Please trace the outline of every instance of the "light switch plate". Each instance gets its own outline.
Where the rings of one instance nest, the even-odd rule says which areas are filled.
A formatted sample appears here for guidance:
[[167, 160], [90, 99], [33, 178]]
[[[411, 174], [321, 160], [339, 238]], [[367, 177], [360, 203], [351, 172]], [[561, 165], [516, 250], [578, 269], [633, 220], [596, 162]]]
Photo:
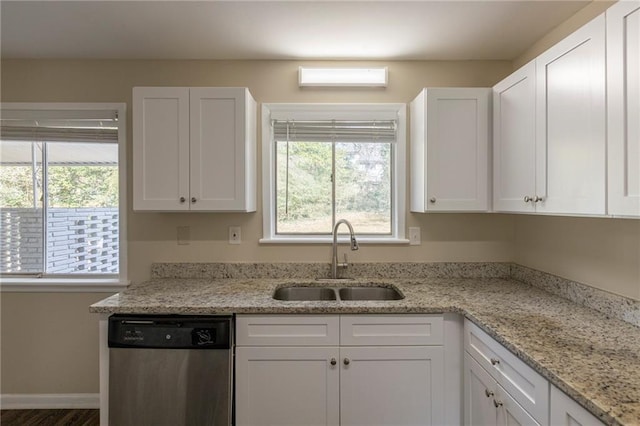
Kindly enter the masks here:
[[229, 227], [229, 244], [241, 244], [241, 227], [237, 226], [231, 226], [233, 227]]
[[409, 227], [409, 235], [410, 245], [421, 245], [421, 231], [420, 227]]

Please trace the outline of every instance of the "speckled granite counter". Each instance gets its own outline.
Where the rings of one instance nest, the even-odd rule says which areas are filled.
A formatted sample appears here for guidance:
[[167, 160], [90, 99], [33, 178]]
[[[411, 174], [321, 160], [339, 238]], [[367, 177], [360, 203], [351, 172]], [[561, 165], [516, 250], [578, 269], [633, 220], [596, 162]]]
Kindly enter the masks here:
[[358, 285], [393, 283], [405, 296], [404, 300], [379, 302], [332, 301], [312, 302], [283, 302], [274, 300], [270, 297], [277, 287], [289, 284], [329, 285], [312, 280], [248, 279], [157, 279], [136, 285], [91, 306], [90, 311], [96, 313], [204, 314], [241, 313], [434, 313], [455, 312], [463, 315], [477, 324], [546, 378], [608, 424], [621, 425], [640, 425], [640, 328], [602, 314], [518, 281], [500, 278], [420, 278], [416, 279], [389, 279], [355, 280]]

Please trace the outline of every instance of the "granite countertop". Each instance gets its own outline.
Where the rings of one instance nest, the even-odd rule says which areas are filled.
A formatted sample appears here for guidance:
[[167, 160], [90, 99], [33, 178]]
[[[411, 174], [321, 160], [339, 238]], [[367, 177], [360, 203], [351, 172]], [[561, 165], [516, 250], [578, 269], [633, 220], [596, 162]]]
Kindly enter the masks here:
[[607, 424], [618, 425], [640, 425], [640, 328], [626, 322], [612, 318], [518, 281], [499, 278], [421, 278], [417, 279], [380, 279], [352, 281], [349, 285], [393, 284], [405, 295], [405, 299], [396, 301], [342, 301], [286, 302], [273, 300], [271, 296], [276, 288], [289, 284], [332, 285], [309, 279], [285, 280], [277, 279], [156, 279], [132, 286], [126, 290], [91, 306], [90, 312], [97, 313], [180, 314], [282, 313], [296, 314], [341, 313], [459, 313], [474, 322], [525, 362]]

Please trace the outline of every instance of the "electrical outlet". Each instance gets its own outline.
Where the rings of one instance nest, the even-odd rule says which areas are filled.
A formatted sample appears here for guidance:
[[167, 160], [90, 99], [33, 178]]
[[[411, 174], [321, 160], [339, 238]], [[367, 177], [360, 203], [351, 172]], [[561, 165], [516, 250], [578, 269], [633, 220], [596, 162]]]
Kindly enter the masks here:
[[181, 226], [177, 227], [177, 244], [180, 245], [189, 245], [190, 243], [190, 227], [188, 226]]
[[420, 227], [409, 227], [409, 235], [410, 245], [421, 245], [421, 231]]
[[233, 227], [229, 227], [229, 244], [241, 244], [241, 227], [237, 226], [231, 226]]

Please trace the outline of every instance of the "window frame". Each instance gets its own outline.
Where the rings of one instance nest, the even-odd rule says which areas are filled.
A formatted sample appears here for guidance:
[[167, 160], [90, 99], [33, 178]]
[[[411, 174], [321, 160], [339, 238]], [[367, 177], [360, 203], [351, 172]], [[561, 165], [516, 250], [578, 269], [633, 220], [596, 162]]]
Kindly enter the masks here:
[[119, 270], [118, 274], [101, 275], [97, 274], [59, 274], [40, 277], [35, 274], [31, 276], [21, 277], [3, 276], [0, 281], [0, 292], [116, 292], [121, 290], [129, 284], [127, 277], [127, 183], [126, 143], [127, 126], [126, 103], [41, 103], [1, 102], [0, 110], [83, 110], [112, 110], [117, 112], [118, 118], [118, 147], [119, 223]]
[[[397, 119], [397, 132], [396, 141], [392, 146], [392, 166], [391, 235], [358, 235], [358, 242], [365, 244], [408, 244], [409, 240], [405, 238], [406, 211], [406, 105], [401, 103], [331, 104], [264, 103], [261, 108], [262, 130], [262, 173], [263, 237], [258, 241], [262, 244], [332, 244], [332, 235], [302, 234], [276, 235], [276, 164], [276, 154], [271, 121], [275, 119], [282, 120], [377, 120]], [[343, 242], [344, 236], [338, 239]]]

